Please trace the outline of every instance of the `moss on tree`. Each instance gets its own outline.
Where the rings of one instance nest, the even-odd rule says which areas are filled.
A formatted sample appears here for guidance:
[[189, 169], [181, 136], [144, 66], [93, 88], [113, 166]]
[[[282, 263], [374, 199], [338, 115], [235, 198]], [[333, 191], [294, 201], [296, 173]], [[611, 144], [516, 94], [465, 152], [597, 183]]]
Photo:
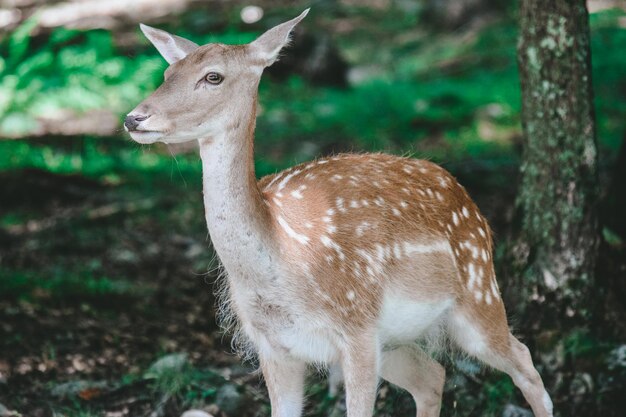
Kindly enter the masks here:
[[525, 299], [542, 300], [547, 296], [554, 301], [544, 308], [554, 310], [548, 315], [566, 321], [574, 317], [584, 318], [587, 314], [587, 305], [593, 280], [597, 243], [596, 219], [594, 203], [597, 186], [597, 154], [591, 78], [591, 58], [588, 14], [584, 0], [557, 0], [549, 2], [538, 0], [524, 0], [521, 5], [521, 34], [518, 46], [518, 57], [522, 90], [524, 145], [521, 187], [517, 202], [521, 212], [521, 233], [516, 247], [523, 255], [518, 261], [523, 270]]

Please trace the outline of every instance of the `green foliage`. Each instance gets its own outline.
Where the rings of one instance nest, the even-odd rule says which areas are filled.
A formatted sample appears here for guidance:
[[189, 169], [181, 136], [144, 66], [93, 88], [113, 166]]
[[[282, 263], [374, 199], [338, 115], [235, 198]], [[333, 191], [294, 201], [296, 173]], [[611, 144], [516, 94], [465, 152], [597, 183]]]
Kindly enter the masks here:
[[[0, 171], [12, 169], [29, 168], [37, 168], [56, 173], [80, 173], [86, 176], [100, 178], [110, 183], [116, 183], [120, 181], [119, 174], [132, 172], [136, 175], [143, 176], [149, 180], [151, 174], [160, 173], [170, 177], [173, 170], [192, 179], [201, 171], [197, 156], [178, 156], [174, 158], [167, 152], [152, 152], [147, 148], [142, 148], [135, 144], [114, 139], [86, 138], [82, 141], [73, 143], [70, 147], [62, 147], [57, 144], [49, 143], [39, 145], [21, 141], [0, 141]], [[153, 147], [152, 150], [164, 148]]]
[[626, 68], [626, 54], [614, 53], [626, 43], [626, 30], [618, 23], [626, 17], [626, 12], [618, 8], [590, 15], [592, 60], [593, 72], [593, 81], [596, 109], [596, 120], [599, 143], [612, 151], [618, 149], [623, 138], [624, 128], [624, 114], [626, 114], [626, 100], [624, 100], [624, 91], [626, 91], [626, 80], [623, 69]]
[[483, 389], [486, 397], [484, 411], [484, 416], [491, 415], [496, 416], [500, 414], [504, 405], [512, 400], [517, 390], [510, 377], [500, 374], [499, 375], [495, 375], [486, 382]]
[[0, 299], [20, 299], [31, 300], [35, 297], [41, 297], [57, 299], [71, 299], [75, 297], [86, 299], [94, 297], [111, 296], [144, 296], [150, 292], [150, 288], [142, 287], [129, 281], [104, 277], [96, 277], [91, 270], [86, 269], [81, 273], [76, 274], [64, 269], [58, 269], [44, 280], [38, 273], [0, 269]]
[[591, 360], [604, 361], [608, 353], [615, 345], [600, 339], [588, 329], [580, 328], [574, 330], [565, 337], [563, 342], [565, 354], [571, 355], [572, 359], [586, 358]]
[[57, 410], [53, 410], [52, 417], [100, 417], [102, 414], [96, 411], [84, 408], [80, 406], [75, 407], [77, 408], [69, 407], [64, 407]]
[[[439, 160], [453, 160], [465, 157], [511, 155], [513, 151], [511, 139], [519, 134], [519, 87], [515, 48], [517, 33], [514, 23], [505, 19], [465, 38], [452, 35], [439, 36], [417, 29], [414, 20], [400, 18], [406, 14], [394, 9], [374, 26], [367, 27], [372, 36], [366, 36], [359, 30], [338, 39], [342, 52], [358, 70], [370, 74], [349, 89], [314, 87], [295, 77], [286, 82], [277, 83], [265, 77], [261, 90], [261, 100], [264, 110], [259, 119], [259, 155], [271, 154], [273, 158], [260, 161], [261, 174], [328, 152], [346, 150], [383, 150], [402, 153], [408, 150]], [[0, 61], [0, 135], [24, 136], [37, 130], [39, 117], [56, 118], [67, 112], [83, 112], [98, 109], [107, 109], [121, 116], [159, 85], [166, 63], [144, 40], [136, 55], [121, 54], [114, 45], [110, 32], [100, 30], [82, 31], [57, 28], [44, 42], [30, 43], [30, 34], [36, 21], [35, 17], [28, 20], [0, 45], [0, 55], [9, 57]], [[623, 54], [609, 53], [626, 41], [626, 33], [616, 24], [623, 12], [611, 11], [591, 15], [600, 143], [615, 150], [621, 138], [621, 116], [626, 109], [617, 86], [625, 83], [619, 69], [625, 65]], [[188, 30], [172, 29], [197, 42], [245, 43], [251, 40], [259, 33], [237, 31], [233, 26], [219, 33], [208, 35]], [[377, 39], [385, 40], [386, 49], [373, 44]], [[435, 139], [438, 143], [430, 145], [424, 143]], [[398, 39], [399, 30], [406, 32]]]

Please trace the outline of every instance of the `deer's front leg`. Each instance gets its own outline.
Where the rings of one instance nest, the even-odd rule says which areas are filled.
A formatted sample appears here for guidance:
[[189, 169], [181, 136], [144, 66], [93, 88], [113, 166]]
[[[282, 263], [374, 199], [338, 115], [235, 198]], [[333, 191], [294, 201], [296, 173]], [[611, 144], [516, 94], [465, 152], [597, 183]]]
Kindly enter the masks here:
[[363, 340], [355, 341], [343, 354], [343, 359], [342, 363], [346, 395], [347, 417], [371, 417], [373, 413], [376, 398], [378, 382], [378, 371], [380, 350], [375, 338], [363, 338]]
[[284, 357], [274, 357], [268, 358], [260, 357], [260, 362], [263, 375], [268, 389], [271, 405], [271, 417], [298, 417], [301, 415], [303, 403], [303, 393], [305, 373], [306, 366], [304, 362]]

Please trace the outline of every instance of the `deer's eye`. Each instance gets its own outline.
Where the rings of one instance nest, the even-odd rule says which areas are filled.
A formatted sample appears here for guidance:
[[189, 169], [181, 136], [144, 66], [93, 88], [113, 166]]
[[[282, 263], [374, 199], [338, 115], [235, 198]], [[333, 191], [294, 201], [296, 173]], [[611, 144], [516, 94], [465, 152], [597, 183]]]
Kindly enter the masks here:
[[209, 72], [205, 77], [206, 81], [211, 84], [216, 85], [220, 84], [223, 80], [223, 76], [221, 74], [214, 72]]

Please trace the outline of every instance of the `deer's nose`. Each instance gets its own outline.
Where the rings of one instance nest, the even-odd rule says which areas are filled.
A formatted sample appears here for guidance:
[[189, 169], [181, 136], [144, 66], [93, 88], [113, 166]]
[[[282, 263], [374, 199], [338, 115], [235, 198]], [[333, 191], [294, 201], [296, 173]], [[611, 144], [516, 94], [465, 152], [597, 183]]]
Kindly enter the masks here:
[[124, 120], [124, 124], [129, 131], [136, 130], [137, 126], [143, 121], [149, 118], [150, 116], [151, 115], [132, 114], [128, 114]]

